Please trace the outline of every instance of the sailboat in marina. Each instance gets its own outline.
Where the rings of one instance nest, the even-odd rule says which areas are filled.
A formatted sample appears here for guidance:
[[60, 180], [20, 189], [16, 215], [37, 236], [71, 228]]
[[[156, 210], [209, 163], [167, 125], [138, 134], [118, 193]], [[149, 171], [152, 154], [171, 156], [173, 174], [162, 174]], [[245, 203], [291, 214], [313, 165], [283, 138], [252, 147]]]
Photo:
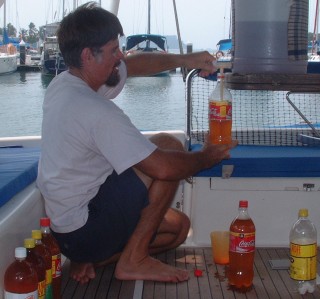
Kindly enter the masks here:
[[[152, 52], [165, 54], [168, 53], [168, 45], [166, 37], [162, 35], [156, 34], [151, 34], [151, 0], [148, 0], [148, 24], [147, 33], [131, 35], [127, 36], [126, 41], [124, 52], [125, 55], [130, 55], [135, 54], [141, 52]], [[170, 72], [164, 72], [155, 75], [166, 75]]]
[[44, 75], [48, 75], [55, 76], [64, 71], [68, 68], [67, 67], [64, 62], [64, 60], [60, 51], [57, 36], [50, 36], [45, 38], [45, 40], [43, 44], [43, 50], [41, 56], [41, 60], [40, 58], [41, 64], [42, 74]]
[[16, 48], [12, 44], [7, 41], [9, 41], [6, 29], [6, 0], [0, 0], [0, 8], [3, 7], [4, 14], [3, 41], [1, 46], [0, 44], [0, 74], [4, 74], [11, 73], [17, 70], [17, 57]]

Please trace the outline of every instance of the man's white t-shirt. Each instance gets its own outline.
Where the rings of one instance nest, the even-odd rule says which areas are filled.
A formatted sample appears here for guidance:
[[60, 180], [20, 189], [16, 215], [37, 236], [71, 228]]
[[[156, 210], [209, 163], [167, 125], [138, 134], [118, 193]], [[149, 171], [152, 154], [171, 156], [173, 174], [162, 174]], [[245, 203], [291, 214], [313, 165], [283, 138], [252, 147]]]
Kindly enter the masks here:
[[155, 150], [156, 146], [143, 136], [124, 113], [110, 98], [114, 98], [121, 91], [126, 79], [126, 69], [123, 62], [120, 67], [121, 82], [114, 88], [109, 88], [102, 87], [97, 93], [93, 90], [82, 80], [66, 71], [55, 77], [47, 89], [43, 107], [42, 145], [37, 184], [44, 197], [47, 216], [51, 218], [52, 227], [55, 232], [65, 233], [73, 231], [81, 227], [86, 223], [88, 216], [88, 203], [97, 193], [101, 185], [114, 170], [119, 174], [146, 158]]

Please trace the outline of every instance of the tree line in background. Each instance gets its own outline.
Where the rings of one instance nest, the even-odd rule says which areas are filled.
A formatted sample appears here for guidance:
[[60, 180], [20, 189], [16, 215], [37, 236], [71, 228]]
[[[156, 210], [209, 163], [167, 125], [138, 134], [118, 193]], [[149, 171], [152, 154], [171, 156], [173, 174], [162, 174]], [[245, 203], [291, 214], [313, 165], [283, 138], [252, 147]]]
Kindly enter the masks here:
[[[43, 40], [45, 36], [44, 27], [40, 27], [40, 29], [36, 28], [35, 24], [31, 21], [27, 29], [23, 29], [23, 28], [18, 32], [16, 28], [10, 23], [8, 23], [6, 28], [8, 36], [11, 37], [16, 37], [18, 36], [23, 38], [24, 42], [27, 42], [31, 44], [37, 43], [40, 39]], [[0, 28], [0, 35], [3, 35], [3, 28]]]

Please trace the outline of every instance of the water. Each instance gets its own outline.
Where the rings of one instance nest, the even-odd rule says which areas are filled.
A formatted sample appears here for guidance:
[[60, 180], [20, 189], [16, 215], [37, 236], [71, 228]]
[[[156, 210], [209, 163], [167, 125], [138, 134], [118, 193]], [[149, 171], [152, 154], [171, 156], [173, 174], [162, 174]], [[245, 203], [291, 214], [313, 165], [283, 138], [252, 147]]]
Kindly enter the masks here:
[[[180, 73], [180, 72], [162, 77], [143, 77], [129, 78], [122, 92], [115, 101], [131, 119], [138, 129], [143, 130], [158, 130], [185, 129], [185, 84]], [[49, 76], [44, 76], [39, 72], [18, 72], [0, 76], [1, 95], [0, 98], [0, 137], [41, 135], [42, 109], [42, 105], [46, 89], [51, 80]]]
[[[129, 78], [122, 92], [115, 101], [131, 119], [139, 130], [171, 130], [175, 129], [184, 130], [186, 126], [185, 84], [180, 72], [163, 77], [141, 77]], [[270, 144], [270, 138], [275, 139], [271, 144], [296, 144], [296, 135], [301, 133], [305, 134], [305, 130], [308, 126], [286, 100], [286, 92], [232, 90], [233, 100], [233, 129], [239, 142], [247, 143], [249, 138], [244, 132], [255, 131], [254, 144]], [[46, 76], [42, 76], [40, 72], [16, 72], [12, 74], [0, 76], [1, 95], [0, 100], [0, 137], [16, 136], [41, 135], [42, 105], [46, 89], [52, 78]], [[208, 111], [207, 100], [209, 93], [213, 88], [213, 81], [208, 81], [204, 84], [202, 79], [193, 81], [196, 88], [192, 89], [192, 130], [202, 132], [208, 130]], [[290, 98], [308, 119], [318, 128], [320, 124], [320, 106], [319, 95], [313, 94], [293, 94]], [[293, 132], [287, 134], [289, 130]]]

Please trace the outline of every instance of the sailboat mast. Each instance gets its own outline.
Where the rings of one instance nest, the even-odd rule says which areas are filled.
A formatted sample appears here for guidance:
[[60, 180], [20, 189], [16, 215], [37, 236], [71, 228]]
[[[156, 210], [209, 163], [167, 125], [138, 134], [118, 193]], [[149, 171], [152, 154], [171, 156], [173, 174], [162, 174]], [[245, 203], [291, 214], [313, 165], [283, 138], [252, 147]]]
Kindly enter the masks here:
[[151, 0], [148, 0], [148, 26], [147, 33], [150, 34], [151, 30], [150, 31], [151, 25], [151, 21], [150, 23], [151, 15]]
[[4, 28], [6, 31], [6, 0], [4, 0], [3, 6], [4, 12]]
[[[148, 23], [147, 34], [150, 34], [151, 30], [150, 27], [151, 29], [151, 19], [150, 21], [151, 17], [151, 0], [148, 0]], [[150, 41], [151, 40], [147, 39], [146, 44], [146, 49], [150, 48]]]

